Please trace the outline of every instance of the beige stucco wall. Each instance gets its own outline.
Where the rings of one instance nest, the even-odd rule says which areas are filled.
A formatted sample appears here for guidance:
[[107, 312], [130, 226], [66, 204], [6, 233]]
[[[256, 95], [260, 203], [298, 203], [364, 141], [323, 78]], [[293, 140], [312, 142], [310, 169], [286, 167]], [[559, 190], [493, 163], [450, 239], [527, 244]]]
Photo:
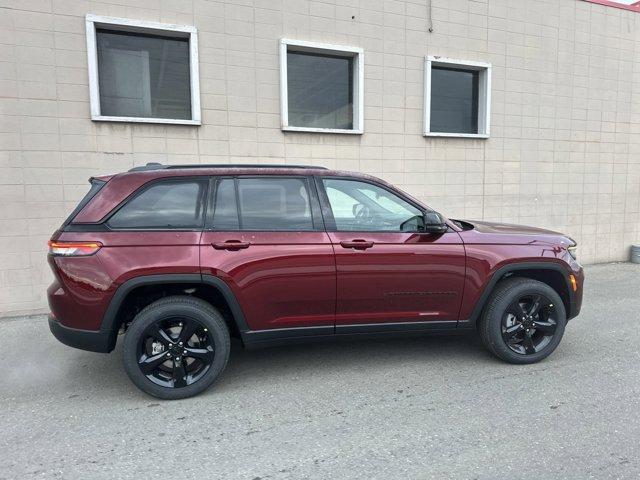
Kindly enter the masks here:
[[[45, 260], [46, 240], [87, 189], [88, 176], [124, 170], [151, 161], [171, 163], [270, 162], [310, 163], [373, 173], [401, 186], [449, 216], [529, 224], [561, 230], [578, 239], [584, 263], [627, 259], [629, 244], [640, 241], [640, 14], [574, 0], [432, 0], [433, 33], [428, 32], [428, 0], [404, 1], [391, 0], [329, 1], [285, 0], [186, 1], [176, 0], [0, 0], [0, 281], [0, 316], [44, 309], [50, 274]], [[90, 121], [84, 15], [89, 13], [197, 26], [199, 32], [201, 93], [203, 125], [199, 127], [102, 123]], [[281, 133], [279, 107], [278, 39], [282, 37], [358, 46], [365, 50], [365, 132], [362, 136]], [[422, 134], [423, 60], [426, 54], [493, 63], [491, 138], [485, 140], [424, 138]]]

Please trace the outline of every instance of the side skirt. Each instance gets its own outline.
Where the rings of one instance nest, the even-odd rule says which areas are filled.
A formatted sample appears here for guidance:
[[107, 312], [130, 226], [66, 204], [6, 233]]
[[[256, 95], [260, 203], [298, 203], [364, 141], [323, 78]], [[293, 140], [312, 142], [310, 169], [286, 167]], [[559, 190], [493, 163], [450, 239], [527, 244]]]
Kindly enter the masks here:
[[472, 328], [458, 327], [459, 321], [383, 323], [342, 325], [330, 326], [289, 328], [243, 332], [242, 337], [245, 348], [251, 349], [282, 345], [298, 344], [314, 342], [376, 338], [387, 338], [427, 334], [464, 334], [470, 332]]

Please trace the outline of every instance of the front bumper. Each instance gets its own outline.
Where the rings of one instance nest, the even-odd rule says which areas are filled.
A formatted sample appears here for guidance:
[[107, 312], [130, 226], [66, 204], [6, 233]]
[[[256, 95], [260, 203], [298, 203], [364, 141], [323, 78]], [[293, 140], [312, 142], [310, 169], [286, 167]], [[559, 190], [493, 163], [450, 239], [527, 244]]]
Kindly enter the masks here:
[[111, 351], [111, 332], [94, 331], [77, 329], [65, 326], [58, 321], [50, 314], [48, 321], [51, 332], [61, 343], [76, 348], [96, 352], [107, 353]]
[[574, 318], [580, 314], [583, 298], [584, 278], [584, 270], [580, 265], [579, 268], [573, 269], [570, 273], [574, 275], [576, 279], [577, 287], [577, 291], [573, 292], [569, 283], [570, 293], [569, 299], [570, 301], [570, 308], [567, 314], [567, 320]]

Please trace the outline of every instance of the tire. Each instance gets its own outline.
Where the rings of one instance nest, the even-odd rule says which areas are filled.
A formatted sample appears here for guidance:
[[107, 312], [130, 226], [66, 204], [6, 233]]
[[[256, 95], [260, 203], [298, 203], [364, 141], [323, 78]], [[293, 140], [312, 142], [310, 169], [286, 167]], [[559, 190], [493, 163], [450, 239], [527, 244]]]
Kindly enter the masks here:
[[[479, 333], [484, 346], [493, 354], [504, 361], [514, 364], [529, 364], [539, 362], [551, 354], [561, 341], [566, 325], [566, 313], [564, 305], [558, 293], [548, 285], [536, 280], [525, 278], [509, 278], [498, 283], [488, 300], [479, 323]], [[534, 308], [536, 298], [540, 298], [537, 315], [526, 315]], [[535, 338], [539, 338], [540, 344], [535, 346]], [[524, 312], [522, 316], [518, 316], [520, 312]]]
[[[230, 351], [230, 338], [229, 331], [221, 314], [208, 303], [200, 299], [188, 296], [171, 296], [159, 300], [149, 305], [136, 315], [125, 335], [123, 360], [125, 369], [132, 382], [141, 390], [148, 394], [161, 399], [180, 399], [197, 395], [212, 385], [226, 367]], [[142, 367], [154, 367], [153, 371], [143, 372]], [[178, 342], [183, 336], [187, 336], [183, 344]]]

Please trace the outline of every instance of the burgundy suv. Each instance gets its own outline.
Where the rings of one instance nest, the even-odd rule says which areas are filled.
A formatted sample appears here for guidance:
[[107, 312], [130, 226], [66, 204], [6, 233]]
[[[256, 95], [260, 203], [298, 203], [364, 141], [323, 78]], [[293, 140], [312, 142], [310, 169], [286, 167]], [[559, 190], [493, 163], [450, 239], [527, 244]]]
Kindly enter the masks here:
[[149, 164], [121, 174], [92, 178], [90, 191], [49, 241], [49, 261], [56, 278], [48, 290], [51, 331], [63, 344], [98, 352], [112, 352], [119, 332], [124, 332], [124, 363], [131, 380], [146, 393], [165, 399], [185, 398], [207, 389], [224, 370], [229, 356], [231, 335], [239, 338], [246, 347], [349, 336], [444, 331], [477, 330], [488, 350], [505, 361], [520, 364], [537, 362], [552, 353], [561, 340], [567, 320], [579, 314], [582, 298], [583, 271], [576, 259], [575, 242], [561, 234], [535, 228], [447, 219], [402, 191], [372, 176], [304, 166], [209, 165], [176, 166]]

